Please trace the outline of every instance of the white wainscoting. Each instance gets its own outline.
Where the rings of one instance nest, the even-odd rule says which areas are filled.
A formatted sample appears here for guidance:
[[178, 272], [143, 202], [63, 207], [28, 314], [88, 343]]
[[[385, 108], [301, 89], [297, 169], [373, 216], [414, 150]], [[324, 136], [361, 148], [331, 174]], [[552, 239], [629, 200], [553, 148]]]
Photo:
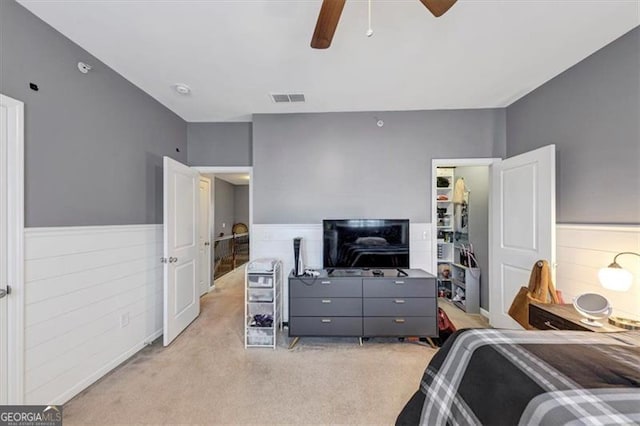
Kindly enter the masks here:
[[[303, 237], [303, 252], [304, 264], [308, 267], [318, 269], [322, 267], [322, 224], [253, 224], [251, 232], [252, 244], [251, 259], [264, 258], [277, 258], [282, 260], [285, 273], [285, 281], [283, 286], [284, 320], [288, 322], [288, 289], [286, 278], [294, 266], [293, 253], [293, 237]], [[431, 254], [432, 250], [431, 227], [429, 223], [410, 223], [410, 258], [411, 268], [419, 268], [431, 272]]]
[[162, 267], [159, 260], [162, 255], [162, 225], [132, 225], [124, 226], [33, 228], [25, 229], [25, 404], [61, 404], [67, 401], [139, 350], [162, 333]]
[[599, 283], [597, 275], [600, 268], [609, 265], [617, 253], [624, 251], [640, 252], [640, 226], [625, 226], [581, 225], [559, 224], [557, 228], [557, 271], [556, 275], [557, 287], [562, 291], [565, 302], [570, 303], [575, 296], [587, 292], [592, 292], [601, 294], [609, 300], [614, 309], [614, 315], [630, 318], [640, 319], [640, 257], [627, 255], [618, 258], [618, 263], [623, 267], [631, 271], [634, 275], [634, 281], [631, 290], [625, 293], [606, 290]]

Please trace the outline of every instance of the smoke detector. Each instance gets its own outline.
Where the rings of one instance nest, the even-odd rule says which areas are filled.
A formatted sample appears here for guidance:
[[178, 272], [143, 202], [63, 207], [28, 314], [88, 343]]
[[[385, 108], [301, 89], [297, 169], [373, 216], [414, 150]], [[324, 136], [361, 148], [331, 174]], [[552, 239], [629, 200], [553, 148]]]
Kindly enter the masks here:
[[174, 90], [179, 94], [182, 95], [189, 95], [191, 92], [191, 88], [187, 85], [183, 83], [177, 83], [173, 85]]
[[78, 70], [82, 73], [85, 74], [92, 70], [92, 66], [82, 62], [78, 62], [77, 65]]

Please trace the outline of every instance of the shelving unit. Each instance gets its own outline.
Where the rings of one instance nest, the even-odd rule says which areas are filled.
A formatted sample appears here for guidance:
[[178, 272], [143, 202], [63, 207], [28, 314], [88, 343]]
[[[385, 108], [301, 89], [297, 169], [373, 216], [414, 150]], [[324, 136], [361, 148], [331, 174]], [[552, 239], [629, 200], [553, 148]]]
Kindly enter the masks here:
[[245, 348], [254, 347], [267, 347], [276, 348], [278, 330], [282, 331], [282, 262], [277, 259], [258, 259], [248, 263], [245, 272]]
[[461, 309], [468, 313], [480, 313], [479, 296], [480, 268], [472, 268], [456, 263], [451, 263], [452, 271], [451, 281], [452, 291], [452, 302]]
[[453, 203], [454, 175], [454, 168], [437, 167], [436, 195], [437, 223], [437, 237], [438, 291], [439, 295], [444, 297], [451, 298], [453, 290], [451, 283], [451, 265], [454, 261], [454, 247], [453, 243], [454, 229], [454, 219], [453, 215], [454, 211]]

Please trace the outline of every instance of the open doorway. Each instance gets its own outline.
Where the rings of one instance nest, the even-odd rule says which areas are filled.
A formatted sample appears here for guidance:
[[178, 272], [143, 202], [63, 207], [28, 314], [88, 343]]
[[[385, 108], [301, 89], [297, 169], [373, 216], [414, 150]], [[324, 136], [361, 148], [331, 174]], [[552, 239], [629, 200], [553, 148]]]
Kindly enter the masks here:
[[215, 280], [248, 262], [250, 255], [250, 230], [252, 221], [251, 184], [252, 177], [251, 168], [241, 167], [197, 167], [202, 177], [210, 181], [210, 194], [207, 208], [209, 216], [208, 232], [211, 250], [209, 256], [211, 288], [214, 287]]
[[432, 204], [432, 235], [436, 236], [434, 240], [434, 260], [433, 270], [438, 272], [438, 296], [470, 314], [482, 314], [488, 318], [489, 304], [489, 287], [490, 219], [491, 171], [490, 167], [495, 159], [453, 159], [433, 161]]
[[[163, 256], [160, 260], [163, 264], [163, 345], [168, 346], [199, 315], [200, 309], [199, 296], [211, 289], [213, 282], [211, 278], [212, 267], [203, 268], [203, 256], [210, 256], [210, 250], [201, 250], [201, 247], [211, 247], [211, 237], [213, 237], [215, 217], [211, 221], [205, 220], [214, 214], [214, 206], [206, 199], [215, 200], [215, 190], [211, 195], [211, 180], [202, 175], [225, 173], [248, 173], [248, 181], [251, 182], [252, 167], [190, 167], [165, 156], [163, 160]], [[252, 188], [249, 184], [249, 221], [248, 228], [250, 231], [253, 219], [252, 204]]]
[[[496, 328], [521, 328], [508, 314], [509, 307], [520, 287], [526, 284], [533, 265], [540, 259], [547, 260], [550, 265], [555, 265], [555, 145], [549, 145], [505, 159], [456, 159], [432, 160], [432, 222], [433, 244], [432, 270], [441, 271], [438, 282], [444, 292], [449, 284], [451, 297], [459, 293], [458, 307], [470, 310], [472, 297], [469, 290], [475, 287], [467, 278], [475, 279], [479, 274], [479, 280], [475, 285], [480, 313], [489, 316], [489, 323]], [[483, 224], [472, 224], [471, 202], [478, 197], [471, 182], [462, 182], [456, 195], [456, 173], [461, 177], [464, 166], [487, 166], [490, 171], [488, 195], [488, 221], [486, 228], [488, 235], [488, 248], [485, 255], [480, 238], [475, 236], [472, 227], [483, 227]], [[442, 179], [438, 188], [438, 174], [445, 178], [445, 170], [439, 172], [440, 168], [448, 168], [449, 183]], [[467, 240], [456, 234], [458, 225], [462, 229], [467, 226]], [[473, 243], [473, 261], [466, 252]], [[449, 272], [444, 272], [446, 267], [441, 263], [449, 263]], [[484, 257], [488, 266], [482, 267]], [[468, 270], [476, 267], [478, 271]]]

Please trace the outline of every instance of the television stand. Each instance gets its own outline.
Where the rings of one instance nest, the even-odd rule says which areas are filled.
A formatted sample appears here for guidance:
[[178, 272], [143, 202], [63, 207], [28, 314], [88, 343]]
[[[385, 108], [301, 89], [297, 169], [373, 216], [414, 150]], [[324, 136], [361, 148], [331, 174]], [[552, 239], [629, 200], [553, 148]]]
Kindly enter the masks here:
[[358, 277], [362, 276], [363, 272], [362, 270], [358, 269], [335, 269], [331, 268], [326, 270], [327, 274], [327, 276], [334, 277]]
[[437, 317], [437, 294], [436, 277], [420, 269], [402, 269], [406, 276], [399, 276], [397, 268], [381, 269], [383, 276], [374, 276], [372, 271], [334, 269], [330, 275], [327, 269], [319, 270], [319, 276], [314, 278], [289, 276], [289, 338], [334, 336], [366, 338], [375, 337], [410, 337], [429, 338], [438, 336]]

